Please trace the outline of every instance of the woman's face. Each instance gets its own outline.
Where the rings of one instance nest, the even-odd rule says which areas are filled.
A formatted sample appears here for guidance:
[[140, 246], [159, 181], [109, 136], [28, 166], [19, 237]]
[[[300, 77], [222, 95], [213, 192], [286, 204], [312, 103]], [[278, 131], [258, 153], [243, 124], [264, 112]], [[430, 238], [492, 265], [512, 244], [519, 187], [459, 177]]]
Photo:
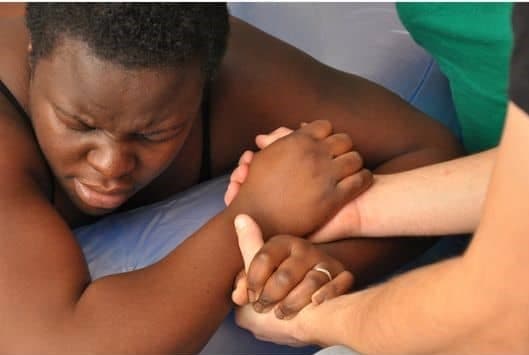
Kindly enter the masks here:
[[96, 58], [83, 42], [65, 38], [48, 58], [39, 59], [33, 70], [30, 88], [30, 110], [34, 129], [41, 148], [57, 180], [75, 204], [86, 213], [99, 216], [117, 208], [135, 193], [154, 179], [171, 163], [182, 147], [199, 112], [204, 81], [198, 64], [182, 66], [176, 69], [137, 69], [127, 70], [120, 66]]

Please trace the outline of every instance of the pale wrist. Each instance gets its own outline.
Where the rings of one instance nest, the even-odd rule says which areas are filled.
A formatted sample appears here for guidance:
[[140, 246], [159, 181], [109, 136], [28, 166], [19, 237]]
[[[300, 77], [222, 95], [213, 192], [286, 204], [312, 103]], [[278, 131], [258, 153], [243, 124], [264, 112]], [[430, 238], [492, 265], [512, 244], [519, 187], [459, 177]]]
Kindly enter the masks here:
[[373, 185], [365, 192], [356, 198], [355, 205], [357, 211], [358, 224], [356, 230], [352, 231], [354, 236], [363, 237], [380, 236], [381, 218], [382, 216], [380, 208], [380, 204], [384, 202], [378, 200], [379, 192], [388, 179], [391, 179], [391, 175], [373, 175]]
[[290, 321], [295, 322], [293, 329], [293, 335], [300, 343], [323, 346], [327, 346], [329, 344], [324, 344], [320, 338], [321, 333], [321, 329], [317, 326], [318, 322], [318, 306], [311, 304], [303, 309], [299, 314]]

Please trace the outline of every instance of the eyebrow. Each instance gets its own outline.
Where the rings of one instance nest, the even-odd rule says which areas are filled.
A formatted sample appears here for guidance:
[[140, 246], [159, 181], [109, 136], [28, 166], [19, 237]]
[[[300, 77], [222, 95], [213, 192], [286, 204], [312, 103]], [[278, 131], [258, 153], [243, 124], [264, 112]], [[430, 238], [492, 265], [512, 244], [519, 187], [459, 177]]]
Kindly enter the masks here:
[[[164, 119], [160, 117], [156, 119], [151, 121], [151, 123], [143, 130], [138, 132], [142, 134], [158, 134], [173, 131], [178, 129], [188, 123], [190, 119], [185, 119], [173, 125], [166, 128], [160, 129], [148, 130], [154, 125], [159, 124], [171, 116], [167, 115]], [[64, 109], [52, 101], [51, 103], [55, 110], [59, 111], [63, 114], [73, 118], [82, 123], [88, 126], [92, 126], [94, 124], [84, 119], [80, 116], [72, 113]]]
[[144, 134], [157, 134], [161, 133], [168, 132], [179, 129], [187, 123], [187, 121], [185, 121], [180, 123], [169, 127], [164, 129], [160, 129], [151, 131], [147, 130], [141, 133]]
[[53, 103], [52, 102], [52, 106], [53, 106], [55, 110], [60, 111], [61, 113], [71, 117], [87, 125], [90, 125], [90, 123], [88, 122], [80, 116], [72, 113], [58, 106], [57, 104]]

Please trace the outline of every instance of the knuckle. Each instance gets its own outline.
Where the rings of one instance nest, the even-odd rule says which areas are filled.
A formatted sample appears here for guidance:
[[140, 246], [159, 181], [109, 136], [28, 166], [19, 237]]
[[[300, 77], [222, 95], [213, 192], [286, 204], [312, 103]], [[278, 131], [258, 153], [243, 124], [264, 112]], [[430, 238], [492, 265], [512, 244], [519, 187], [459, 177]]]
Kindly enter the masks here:
[[336, 283], [332, 282], [331, 282], [326, 285], [326, 293], [327, 297], [334, 297], [338, 295], [338, 289]]
[[359, 162], [352, 157], [351, 158], [345, 159], [344, 162], [344, 169], [348, 172], [353, 173], [357, 171], [360, 167]]
[[351, 160], [359, 167], [363, 166], [364, 164], [363, 158], [361, 155], [358, 151], [352, 151], [350, 154]]
[[[293, 242], [295, 248], [299, 253], [308, 254], [315, 250], [315, 247], [308, 240], [299, 238]], [[306, 255], [307, 258], [310, 255]]]
[[322, 129], [328, 129], [332, 128], [332, 125], [330, 121], [328, 120], [323, 119], [320, 119], [315, 121], [315, 123], [319, 125]]
[[313, 257], [313, 252], [315, 248], [311, 243], [311, 242], [301, 238], [296, 238], [291, 241], [291, 256], [296, 258], [298, 262], [305, 263], [309, 259]]
[[319, 135], [329, 135], [332, 130], [332, 124], [327, 120], [316, 120], [318, 121], [314, 121], [314, 131]]
[[291, 271], [291, 270], [285, 268], [281, 268], [274, 273], [274, 280], [278, 286], [283, 287], [287, 287], [293, 284], [294, 282], [294, 277]]
[[336, 135], [336, 139], [343, 144], [348, 145], [352, 145], [352, 140], [348, 134], [344, 133], [337, 133]]
[[268, 242], [269, 246], [271, 244], [281, 243], [284, 241], [289, 239], [289, 236], [284, 234], [279, 234], [281, 235], [276, 235], [270, 238], [269, 238]]
[[307, 283], [308, 288], [313, 289], [318, 289], [321, 285], [322, 284], [321, 277], [317, 271], [313, 271], [315, 272], [308, 273], [305, 279], [306, 285]]
[[272, 262], [272, 257], [270, 253], [268, 251], [264, 250], [260, 250], [254, 257], [253, 262], [260, 264], [268, 265], [269, 264]]
[[301, 131], [296, 131], [296, 134], [292, 134], [286, 137], [288, 138], [292, 137], [291, 139], [295, 141], [296, 146], [300, 151], [304, 151], [314, 145], [314, 140], [310, 135], [305, 133]]
[[353, 145], [353, 141], [350, 135], [345, 133], [342, 133], [343, 136], [346, 143], [351, 146]]

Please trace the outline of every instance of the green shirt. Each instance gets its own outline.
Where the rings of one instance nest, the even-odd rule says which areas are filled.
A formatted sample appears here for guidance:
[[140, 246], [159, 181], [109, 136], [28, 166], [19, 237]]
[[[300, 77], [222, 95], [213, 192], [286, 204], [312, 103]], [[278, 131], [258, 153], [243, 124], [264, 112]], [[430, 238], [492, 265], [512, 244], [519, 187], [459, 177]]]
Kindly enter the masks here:
[[512, 3], [398, 3], [397, 10], [402, 22], [416, 42], [431, 54], [437, 61], [442, 71], [449, 80], [456, 111], [461, 128], [463, 141], [467, 151], [471, 153], [497, 146], [501, 134], [507, 103], [507, 94], [510, 54], [512, 47], [512, 38], [511, 19]]

